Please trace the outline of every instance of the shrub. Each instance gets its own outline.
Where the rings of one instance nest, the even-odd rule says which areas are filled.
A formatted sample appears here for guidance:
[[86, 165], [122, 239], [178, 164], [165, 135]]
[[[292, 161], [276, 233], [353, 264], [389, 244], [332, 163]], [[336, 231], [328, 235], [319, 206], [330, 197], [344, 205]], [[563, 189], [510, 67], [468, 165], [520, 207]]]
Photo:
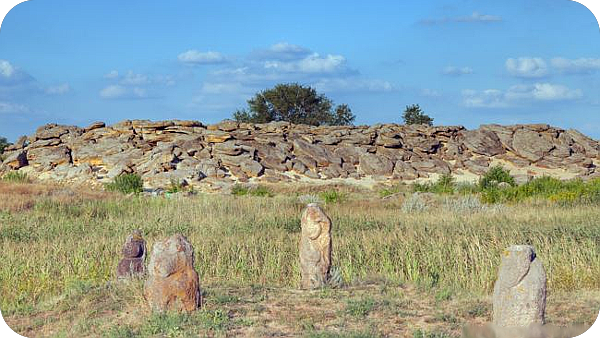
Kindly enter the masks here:
[[451, 194], [455, 192], [456, 188], [456, 183], [454, 177], [450, 174], [443, 174], [433, 183], [429, 182], [423, 183], [417, 183], [419, 182], [413, 184], [413, 192], [428, 192], [442, 194]]
[[339, 203], [345, 201], [347, 198], [346, 194], [342, 192], [335, 190], [331, 190], [329, 191], [321, 192], [319, 195], [324, 202], [327, 203]]
[[402, 206], [402, 211], [406, 213], [415, 212], [420, 212], [426, 210], [428, 207], [426, 203], [420, 195], [419, 193], [414, 193], [409, 197], [405, 200]]
[[234, 195], [239, 196], [243, 196], [248, 194], [248, 187], [246, 187], [240, 184], [236, 184], [232, 187], [231, 192], [231, 194]]
[[105, 188], [109, 191], [117, 191], [125, 194], [134, 193], [139, 193], [143, 191], [143, 182], [140, 176], [136, 174], [122, 174], [116, 177], [115, 177], [113, 182], [106, 184]]
[[181, 182], [177, 180], [173, 179], [171, 179], [170, 182], [170, 184], [166, 191], [168, 193], [176, 193], [181, 192], [185, 190], [185, 185]]
[[26, 183], [30, 181], [27, 174], [22, 172], [16, 171], [10, 171], [1, 178], [5, 181], [17, 183]]
[[483, 190], [497, 187], [499, 183], [504, 182], [512, 186], [516, 185], [514, 178], [510, 174], [508, 170], [503, 168], [503, 167], [499, 165], [493, 167], [488, 170], [484, 176], [480, 179], [479, 184], [480, 189]]

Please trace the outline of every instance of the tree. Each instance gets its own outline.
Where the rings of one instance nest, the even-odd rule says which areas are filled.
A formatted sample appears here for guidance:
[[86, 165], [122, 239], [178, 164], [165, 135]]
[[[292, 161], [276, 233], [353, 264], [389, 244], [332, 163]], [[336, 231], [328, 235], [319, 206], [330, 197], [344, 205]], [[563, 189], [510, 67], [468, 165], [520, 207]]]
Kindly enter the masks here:
[[1, 155], [4, 151], [4, 149], [10, 145], [11, 145], [5, 137], [0, 137], [0, 153]]
[[332, 121], [328, 124], [333, 125], [352, 125], [354, 120], [355, 120], [355, 116], [356, 115], [352, 114], [351, 110], [347, 104], [342, 104], [337, 106], [334, 114], [332, 117]]
[[335, 111], [332, 111], [333, 105], [332, 101], [322, 94], [317, 93], [315, 89], [307, 86], [303, 86], [296, 83], [290, 84], [278, 84], [274, 88], [265, 90], [258, 93], [248, 101], [248, 109], [237, 110], [233, 115], [233, 119], [240, 122], [261, 123], [266, 123], [274, 121], [285, 121], [297, 124], [320, 125], [349, 125], [354, 121], [355, 117], [348, 106], [344, 104], [336, 107]]
[[403, 114], [403, 118], [404, 122], [408, 125], [413, 124], [423, 124], [431, 126], [433, 125], [433, 119], [424, 113], [418, 104], [412, 104], [414, 105], [407, 106]]

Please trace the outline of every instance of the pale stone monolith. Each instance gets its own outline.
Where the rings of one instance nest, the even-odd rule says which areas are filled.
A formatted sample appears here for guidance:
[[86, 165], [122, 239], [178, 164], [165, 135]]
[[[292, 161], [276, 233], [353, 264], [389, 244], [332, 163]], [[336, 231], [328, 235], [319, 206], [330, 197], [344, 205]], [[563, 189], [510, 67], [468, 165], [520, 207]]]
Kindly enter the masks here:
[[145, 274], [145, 270], [146, 244], [139, 230], [134, 230], [127, 238], [122, 248], [123, 257], [118, 264], [117, 269], [117, 279], [126, 279], [134, 277], [141, 277]]
[[497, 281], [494, 288], [493, 303], [493, 323], [500, 327], [526, 327], [539, 324], [544, 324], [545, 318], [546, 296], [546, 274], [541, 261], [537, 258], [533, 247], [526, 245], [514, 245], [504, 251]]
[[148, 267], [148, 278], [145, 284], [144, 294], [152, 309], [159, 312], [167, 310], [190, 311], [196, 310], [201, 304], [201, 296], [199, 284], [199, 277], [193, 266], [194, 260], [194, 254], [192, 246], [185, 237], [180, 234], [176, 234], [163, 241], [160, 241], [154, 244]]
[[302, 215], [301, 224], [301, 238], [299, 247], [300, 253], [301, 281], [301, 288], [306, 289], [312, 289], [324, 286], [328, 281], [331, 265], [331, 231], [332, 223], [330, 219], [316, 203], [308, 204]]

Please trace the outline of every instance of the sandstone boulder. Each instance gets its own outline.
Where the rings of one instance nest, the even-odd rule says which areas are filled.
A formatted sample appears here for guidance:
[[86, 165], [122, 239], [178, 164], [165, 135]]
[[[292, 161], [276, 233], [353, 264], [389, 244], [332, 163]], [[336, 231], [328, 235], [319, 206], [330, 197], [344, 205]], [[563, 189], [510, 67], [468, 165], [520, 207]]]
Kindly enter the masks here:
[[360, 156], [359, 165], [359, 173], [366, 175], [383, 175], [388, 176], [392, 175], [394, 167], [394, 163], [385, 157], [374, 154], [367, 153]]
[[479, 130], [463, 131], [460, 133], [462, 137], [463, 143], [467, 149], [476, 154], [488, 156], [494, 156], [502, 153], [505, 151], [499, 138], [494, 132], [483, 129], [477, 129]]
[[194, 252], [192, 246], [185, 237], [180, 234], [176, 234], [163, 241], [160, 241], [154, 244], [148, 267], [148, 278], [145, 284], [144, 294], [152, 310], [161, 312], [167, 310], [194, 311], [201, 305], [201, 296], [198, 275], [194, 268]]
[[540, 133], [527, 129], [519, 129], [514, 133], [513, 140], [513, 148], [517, 154], [533, 162], [535, 162], [541, 159], [551, 151], [555, 147], [552, 143]]

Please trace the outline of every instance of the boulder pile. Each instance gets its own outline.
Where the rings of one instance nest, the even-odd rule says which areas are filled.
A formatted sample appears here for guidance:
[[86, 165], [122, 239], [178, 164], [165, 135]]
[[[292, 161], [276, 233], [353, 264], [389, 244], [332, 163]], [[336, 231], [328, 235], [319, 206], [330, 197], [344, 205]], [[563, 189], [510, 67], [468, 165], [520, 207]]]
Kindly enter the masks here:
[[600, 175], [596, 166], [600, 164], [600, 143], [574, 130], [565, 130], [544, 124], [503, 126], [499, 125], [483, 125], [472, 131], [460, 126], [435, 126], [380, 124], [369, 126], [322, 126], [294, 125], [284, 122], [274, 122], [266, 124], [251, 124], [228, 121], [206, 126], [196, 121], [167, 121], [127, 120], [108, 126], [99, 121], [85, 128], [52, 124], [42, 126], [31, 136], [24, 136], [6, 150], [6, 158], [0, 166], [0, 173], [19, 169], [38, 179], [71, 182], [104, 183], [123, 173], [138, 173], [148, 188], [164, 187], [175, 181], [192, 185], [202, 190], [221, 190], [236, 182], [275, 182], [308, 181], [315, 179], [336, 179], [359, 180], [367, 178], [376, 181], [424, 179], [434, 177], [438, 174], [480, 175], [497, 163], [505, 165], [518, 176], [551, 175], [565, 177], [592, 177]]

